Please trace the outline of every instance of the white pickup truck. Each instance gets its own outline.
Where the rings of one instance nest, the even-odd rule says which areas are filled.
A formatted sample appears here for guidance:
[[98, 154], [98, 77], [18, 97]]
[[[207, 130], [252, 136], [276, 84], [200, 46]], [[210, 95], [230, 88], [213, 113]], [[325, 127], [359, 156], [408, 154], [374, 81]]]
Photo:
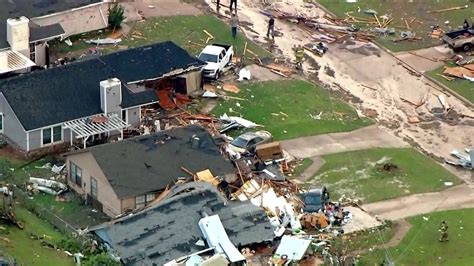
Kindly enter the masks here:
[[222, 71], [232, 60], [234, 54], [233, 47], [229, 45], [219, 44], [213, 44], [205, 47], [199, 55], [198, 58], [202, 61], [206, 62], [208, 64], [204, 67], [203, 74], [206, 79], [207, 78], [218, 79]]

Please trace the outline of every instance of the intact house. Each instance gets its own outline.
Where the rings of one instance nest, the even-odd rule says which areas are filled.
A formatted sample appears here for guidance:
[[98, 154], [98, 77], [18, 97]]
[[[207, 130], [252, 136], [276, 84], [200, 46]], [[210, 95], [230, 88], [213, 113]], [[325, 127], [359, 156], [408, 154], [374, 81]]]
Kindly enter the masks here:
[[108, 26], [108, 3], [101, 0], [48, 1], [46, 0], [35, 1], [27, 0], [10, 0], [6, 1], [0, 1], [0, 75], [8, 73], [24, 72], [35, 66], [43, 67], [49, 65], [49, 50], [47, 42], [51, 40], [59, 38], [63, 39], [69, 36], [105, 28]]
[[150, 204], [166, 187], [174, 184], [180, 179], [188, 179], [192, 177], [182, 169], [184, 168], [194, 173], [209, 169], [213, 175], [223, 177], [235, 178], [235, 171], [232, 163], [224, 158], [214, 140], [204, 128], [194, 125], [162, 131], [153, 134], [127, 139], [122, 141], [95, 146], [65, 154], [68, 173], [67, 183], [75, 191], [80, 194], [94, 206], [112, 217]]
[[140, 125], [141, 119], [140, 113], [142, 106], [158, 102], [157, 91], [141, 85], [145, 82], [158, 83], [164, 80], [180, 80], [175, 85], [175, 89], [184, 93], [202, 89], [202, 68], [205, 63], [190, 55], [183, 49], [170, 41], [146, 46], [122, 51], [66, 65], [32, 72], [0, 80], [0, 133], [5, 140], [26, 155], [59, 151], [70, 145], [85, 147], [88, 142], [97, 139], [104, 139], [122, 134], [124, 128]]
[[[209, 246], [204, 233], [199, 224], [203, 218], [216, 215], [218, 216], [231, 243], [240, 250], [244, 247], [249, 245], [272, 242], [275, 237], [272, 226], [263, 208], [256, 206], [249, 202], [229, 201], [212, 185], [206, 182], [192, 182], [175, 186], [171, 191], [162, 201], [139, 212], [131, 214], [117, 220], [91, 228], [89, 231], [98, 236], [100, 242], [106, 246], [110, 252], [119, 257], [124, 265], [183, 265], [181, 260], [179, 264], [176, 259], [207, 251], [217, 254], [217, 248]], [[213, 236], [225, 240], [225, 235]], [[197, 245], [201, 240], [203, 245]]]

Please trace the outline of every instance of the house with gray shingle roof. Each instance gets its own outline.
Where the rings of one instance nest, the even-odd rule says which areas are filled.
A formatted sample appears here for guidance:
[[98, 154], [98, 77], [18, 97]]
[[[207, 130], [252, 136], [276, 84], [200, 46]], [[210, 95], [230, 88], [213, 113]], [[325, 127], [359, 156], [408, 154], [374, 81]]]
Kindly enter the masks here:
[[175, 89], [180, 89], [187, 92], [202, 89], [201, 71], [203, 62], [191, 56], [183, 49], [171, 42], [163, 42], [142, 47], [125, 50], [94, 58], [44, 70], [40, 70], [0, 80], [0, 133], [4, 139], [26, 153], [51, 151], [51, 148], [68, 146], [77, 142], [85, 143], [93, 138], [105, 138], [111, 135], [119, 135], [122, 130], [130, 126], [139, 126], [141, 117], [141, 107], [159, 102], [155, 89], [138, 85], [146, 82], [153, 83], [165, 79], [179, 79]]

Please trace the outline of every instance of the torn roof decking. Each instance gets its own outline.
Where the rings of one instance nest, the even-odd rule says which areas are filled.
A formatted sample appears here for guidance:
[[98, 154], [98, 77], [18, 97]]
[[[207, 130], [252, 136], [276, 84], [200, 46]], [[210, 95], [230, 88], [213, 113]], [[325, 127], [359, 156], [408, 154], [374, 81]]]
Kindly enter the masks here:
[[202, 250], [206, 248], [195, 244], [199, 239], [204, 240], [198, 225], [204, 211], [208, 215], [219, 215], [227, 234], [232, 242], [236, 247], [273, 240], [274, 236], [272, 227], [264, 210], [248, 202], [241, 202], [227, 201], [217, 189], [208, 183], [202, 182], [192, 182], [181, 186], [188, 189], [178, 194], [171, 193], [166, 199], [156, 205], [138, 213], [118, 220], [100, 227], [94, 231], [99, 237], [110, 244], [117, 252], [126, 265], [162, 265], [174, 259]]
[[6, 19], [24, 16], [30, 19], [51, 14], [63, 12], [68, 10], [85, 6], [96, 3], [102, 2], [102, 0], [77, 0], [69, 1], [61, 0], [57, 1], [47, 0], [0, 0], [0, 49], [7, 48], [10, 46], [7, 41], [6, 30]]
[[[231, 163], [223, 157], [214, 140], [203, 127], [192, 125], [191, 126], [176, 128], [112, 143], [92, 147], [88, 149], [92, 154], [117, 195], [120, 199], [138, 196], [147, 193], [164, 189], [167, 186], [176, 182], [178, 178], [183, 177], [190, 178], [189, 174], [180, 169], [184, 167], [194, 173], [208, 169], [216, 176], [222, 176], [235, 173], [235, 169]], [[197, 143], [192, 143], [192, 138], [196, 139]]]
[[[171, 72], [180, 73], [200, 68], [204, 63], [196, 58], [191, 56], [182, 48], [171, 42], [164, 42], [141, 47], [130, 49], [83, 61], [75, 62], [66, 65], [24, 74], [10, 78], [0, 80], [0, 91], [4, 95], [23, 126], [27, 131], [101, 113], [99, 81], [114, 77], [118, 78], [124, 83], [161, 77]], [[149, 90], [133, 94], [123, 83], [122, 88], [122, 108], [130, 107], [158, 101], [157, 95], [153, 90]]]

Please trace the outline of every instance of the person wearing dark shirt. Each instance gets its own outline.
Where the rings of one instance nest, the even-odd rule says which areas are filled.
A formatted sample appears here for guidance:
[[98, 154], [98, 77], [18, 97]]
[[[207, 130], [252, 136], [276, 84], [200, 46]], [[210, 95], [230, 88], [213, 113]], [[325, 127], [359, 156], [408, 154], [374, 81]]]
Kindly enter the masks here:
[[467, 20], [468, 19], [465, 19], [463, 25], [463, 29], [468, 29], [470, 26]]
[[274, 26], [275, 21], [273, 17], [274, 16], [272, 16], [269, 21], [268, 24], [267, 35], [266, 33], [267, 38], [269, 38], [271, 33], [271, 36], [274, 40], [274, 32], [275, 28], [274, 30], [275, 24]]

